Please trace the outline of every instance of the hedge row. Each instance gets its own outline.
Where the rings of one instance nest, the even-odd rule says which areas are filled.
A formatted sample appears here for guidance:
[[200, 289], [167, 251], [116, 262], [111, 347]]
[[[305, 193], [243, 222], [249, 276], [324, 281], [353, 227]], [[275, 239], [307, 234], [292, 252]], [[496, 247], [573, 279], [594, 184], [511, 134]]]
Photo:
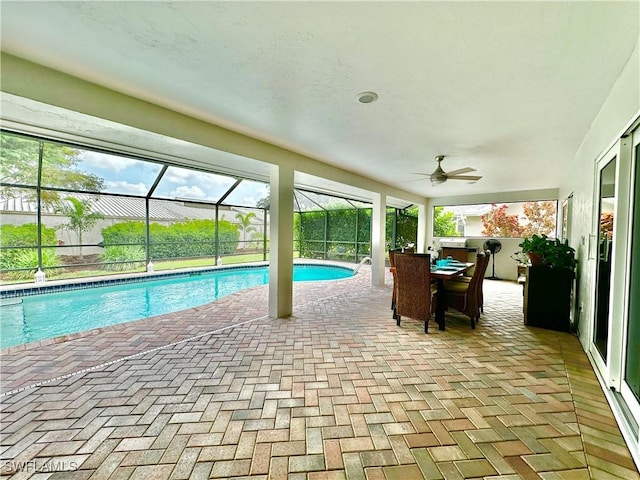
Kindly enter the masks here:
[[[37, 265], [37, 225], [34, 223], [20, 225], [4, 224], [0, 226], [0, 247], [34, 247], [33, 249], [15, 248], [4, 248], [0, 249], [0, 269], [7, 270], [24, 268], [35, 269]], [[55, 253], [55, 249], [43, 249], [42, 253], [43, 267], [50, 267], [62, 264], [59, 258]], [[56, 228], [41, 226], [42, 245], [57, 245]], [[30, 270], [25, 275], [33, 275]]]
[[294, 221], [294, 235], [302, 258], [324, 258], [323, 254], [325, 235], [325, 221], [326, 223], [326, 239], [329, 243], [327, 247], [327, 258], [331, 259], [355, 261], [356, 251], [356, 240], [358, 244], [358, 253], [360, 258], [370, 253], [370, 239], [371, 211], [367, 209], [346, 209], [338, 210], [305, 212], [295, 216]]
[[[418, 221], [417, 217], [412, 216], [400, 213], [397, 217], [396, 236], [396, 246], [399, 247], [404, 246], [408, 243], [417, 243], [417, 235]], [[387, 225], [387, 239], [391, 239], [392, 237], [389, 226], [390, 223], [388, 220]], [[386, 218], [389, 220], [389, 216]]]
[[[150, 236], [150, 259], [214, 256], [216, 254], [215, 247], [215, 222], [211, 220], [188, 220], [188, 221], [166, 225], [155, 223], [149, 224]], [[145, 221], [130, 221], [116, 224], [102, 229], [102, 234], [105, 247], [116, 245], [129, 244], [144, 246], [146, 242], [146, 236]], [[231, 254], [238, 248], [239, 232], [238, 227], [225, 220], [219, 220], [219, 254]]]
[[[22, 225], [4, 224], [0, 226], [0, 246], [4, 247], [27, 246], [37, 247], [37, 226], [34, 222]], [[42, 238], [42, 245], [57, 245], [56, 228], [42, 226], [41, 230]]]

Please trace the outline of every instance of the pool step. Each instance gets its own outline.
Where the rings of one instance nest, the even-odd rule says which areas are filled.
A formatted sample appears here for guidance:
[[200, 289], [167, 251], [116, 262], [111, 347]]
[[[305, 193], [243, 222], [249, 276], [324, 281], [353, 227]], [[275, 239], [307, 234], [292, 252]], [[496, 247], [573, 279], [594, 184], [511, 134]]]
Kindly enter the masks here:
[[4, 299], [0, 299], [0, 307], [9, 306], [15, 305], [23, 303], [23, 299], [21, 298], [2, 298]]

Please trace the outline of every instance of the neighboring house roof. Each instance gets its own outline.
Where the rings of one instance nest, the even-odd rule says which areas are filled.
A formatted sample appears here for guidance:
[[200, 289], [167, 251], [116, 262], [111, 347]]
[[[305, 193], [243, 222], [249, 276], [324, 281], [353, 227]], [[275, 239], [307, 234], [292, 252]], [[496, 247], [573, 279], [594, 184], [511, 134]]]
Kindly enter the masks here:
[[450, 211], [457, 215], [470, 216], [479, 216], [484, 215], [490, 212], [492, 208], [492, 204], [476, 204], [474, 205], [468, 205], [446, 206], [444, 207], [444, 211]]
[[[108, 218], [133, 219], [137, 220], [145, 218], [145, 200], [141, 198], [129, 197], [120, 197], [104, 195], [96, 195], [76, 193], [70, 196], [83, 200], [87, 199], [93, 200], [92, 211], [99, 213]], [[184, 219], [213, 219], [215, 208], [212, 204], [210, 208], [185, 205], [183, 201], [174, 201], [158, 199], [151, 199], [149, 203], [149, 218], [153, 221], [180, 221]], [[36, 202], [24, 196], [15, 197], [0, 197], [0, 210], [3, 214], [12, 213], [16, 214], [29, 213], [35, 214], [37, 209]], [[237, 208], [220, 206], [220, 219], [225, 212], [232, 212], [231, 219], [225, 215], [225, 219], [233, 222], [237, 213], [246, 213], [245, 211]], [[49, 204], [43, 204], [42, 213], [49, 215], [56, 215], [54, 206]], [[262, 216], [257, 216], [252, 219], [252, 223], [258, 224], [263, 222]]]

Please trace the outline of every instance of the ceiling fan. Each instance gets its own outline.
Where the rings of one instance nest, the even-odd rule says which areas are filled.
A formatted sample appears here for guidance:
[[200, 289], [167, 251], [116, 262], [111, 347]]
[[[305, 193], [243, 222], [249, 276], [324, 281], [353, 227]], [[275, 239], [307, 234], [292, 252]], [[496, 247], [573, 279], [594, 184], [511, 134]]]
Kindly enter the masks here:
[[[439, 155], [434, 158], [438, 163], [438, 165], [434, 172], [429, 175], [432, 185], [438, 185], [444, 183], [449, 179], [456, 180], [465, 180], [471, 182], [475, 182], [482, 178], [481, 176], [476, 176], [462, 175], [476, 170], [470, 167], [467, 167], [449, 172], [445, 172], [441, 167], [441, 163], [445, 157], [444, 155]], [[426, 173], [421, 175], [427, 175]]]

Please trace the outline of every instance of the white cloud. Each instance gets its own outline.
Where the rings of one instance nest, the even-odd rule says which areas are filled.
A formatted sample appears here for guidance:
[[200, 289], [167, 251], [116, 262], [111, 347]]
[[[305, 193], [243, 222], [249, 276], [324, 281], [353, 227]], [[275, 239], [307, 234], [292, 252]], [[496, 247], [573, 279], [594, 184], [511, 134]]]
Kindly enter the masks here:
[[226, 186], [231, 186], [235, 180], [229, 177], [222, 176], [193, 170], [183, 169], [175, 167], [171, 167], [163, 177], [162, 181], [165, 181], [176, 184], [186, 184], [184, 183], [198, 184], [204, 186], [212, 184]]
[[163, 177], [161, 181], [167, 181], [173, 183], [184, 183], [189, 180], [197, 178], [196, 172], [188, 170], [171, 167]]
[[243, 183], [240, 187], [233, 192], [229, 198], [229, 203], [233, 203], [248, 206], [255, 206], [258, 201], [269, 194], [269, 190], [268, 186], [255, 183]]
[[128, 168], [139, 164], [140, 161], [124, 157], [104, 154], [97, 152], [87, 151], [83, 151], [81, 157], [84, 164], [94, 167], [112, 171], [118, 173]]
[[140, 195], [145, 195], [148, 193], [149, 187], [142, 183], [130, 183], [126, 181], [106, 181], [105, 184], [106, 190], [112, 192], [129, 194]]
[[170, 197], [180, 198], [199, 199], [207, 199], [208, 197], [200, 187], [196, 186], [181, 186], [169, 192]]

